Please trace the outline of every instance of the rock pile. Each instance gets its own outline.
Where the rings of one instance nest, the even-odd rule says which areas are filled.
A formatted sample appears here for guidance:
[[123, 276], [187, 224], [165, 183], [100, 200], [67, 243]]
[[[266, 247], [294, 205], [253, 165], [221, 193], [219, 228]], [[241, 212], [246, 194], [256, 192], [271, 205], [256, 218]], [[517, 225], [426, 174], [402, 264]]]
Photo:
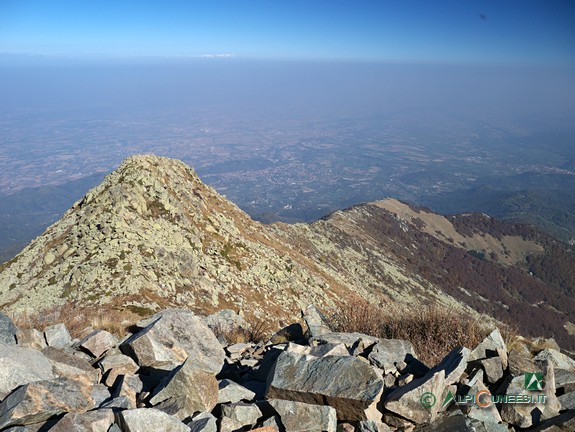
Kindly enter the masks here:
[[260, 432], [349, 431], [507, 431], [524, 429], [543, 431], [575, 431], [575, 361], [553, 347], [532, 352], [520, 343], [509, 352], [497, 328], [478, 347], [454, 349], [438, 364], [430, 368], [417, 359], [417, 354], [408, 341], [379, 339], [364, 334], [331, 332], [318, 316], [305, 316], [312, 323], [303, 333], [300, 324], [294, 324], [266, 342], [228, 343], [220, 330], [217, 338], [211, 328], [221, 329], [222, 316], [230, 323], [230, 330], [246, 324], [231, 311], [204, 318], [184, 310], [165, 310], [137, 324], [133, 333], [120, 340], [104, 330], [85, 331], [83, 338], [73, 340], [64, 325], [51, 326], [43, 330], [16, 329], [8, 319], [0, 316], [0, 398], [0, 431], [79, 431], [108, 432], [161, 431], [230, 432], [251, 430]]

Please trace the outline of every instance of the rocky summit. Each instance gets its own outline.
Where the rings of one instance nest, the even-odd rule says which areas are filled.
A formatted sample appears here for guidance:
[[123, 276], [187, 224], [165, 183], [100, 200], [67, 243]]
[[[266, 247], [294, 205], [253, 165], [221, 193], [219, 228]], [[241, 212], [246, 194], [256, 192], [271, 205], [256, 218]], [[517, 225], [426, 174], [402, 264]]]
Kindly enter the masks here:
[[[325, 311], [354, 299], [416, 308], [423, 304], [439, 304], [494, 323], [501, 322], [518, 326], [524, 335], [553, 337], [566, 349], [575, 350], [575, 299], [571, 281], [575, 279], [575, 253], [532, 227], [500, 222], [483, 215], [443, 216], [391, 199], [360, 205], [336, 212], [312, 224], [260, 224], [199, 179], [194, 170], [178, 160], [142, 154], [126, 159], [121, 166], [70, 208], [61, 219], [28, 245], [20, 254], [0, 267], [0, 310], [13, 315], [32, 314], [58, 307], [95, 307], [100, 311], [125, 311], [144, 318], [167, 308], [184, 308], [199, 313], [208, 313], [228, 308], [246, 317], [281, 325], [291, 321], [301, 308], [313, 303]], [[12, 336], [3, 336], [10, 343]]]
[[[497, 328], [476, 346], [455, 348], [437, 364], [427, 366], [420, 362], [408, 341], [380, 339], [366, 334], [333, 332], [326, 324], [326, 339], [312, 336], [310, 327], [286, 334], [283, 343], [273, 342], [273, 338], [239, 343], [227, 340], [240, 328], [241, 318], [229, 309], [207, 317], [181, 309], [163, 310], [132, 328], [133, 333], [114, 339], [104, 332], [87, 329], [84, 338], [64, 341], [52, 336], [69, 334], [62, 322], [42, 332], [43, 349], [28, 338], [30, 329], [16, 329], [15, 344], [0, 344], [0, 431], [170, 432], [175, 431], [231, 432], [250, 431], [266, 432], [443, 431], [575, 431], [575, 361], [552, 348], [537, 348], [517, 342], [510, 352]], [[235, 318], [225, 332], [214, 334], [210, 326], [223, 315]], [[366, 342], [351, 345], [344, 343], [352, 340]]]

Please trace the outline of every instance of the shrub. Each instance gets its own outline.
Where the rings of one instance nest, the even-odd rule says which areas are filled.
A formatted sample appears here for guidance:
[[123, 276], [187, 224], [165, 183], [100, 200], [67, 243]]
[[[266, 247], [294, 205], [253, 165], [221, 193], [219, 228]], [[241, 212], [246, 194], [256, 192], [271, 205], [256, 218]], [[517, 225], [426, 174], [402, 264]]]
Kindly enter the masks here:
[[419, 359], [429, 365], [434, 365], [456, 346], [465, 346], [472, 349], [489, 333], [489, 329], [476, 319], [458, 310], [434, 305], [418, 307], [385, 304], [379, 305], [374, 305], [362, 300], [356, 299], [342, 306], [333, 313], [329, 325], [334, 331], [347, 332], [360, 332], [381, 338], [402, 339], [411, 342]]

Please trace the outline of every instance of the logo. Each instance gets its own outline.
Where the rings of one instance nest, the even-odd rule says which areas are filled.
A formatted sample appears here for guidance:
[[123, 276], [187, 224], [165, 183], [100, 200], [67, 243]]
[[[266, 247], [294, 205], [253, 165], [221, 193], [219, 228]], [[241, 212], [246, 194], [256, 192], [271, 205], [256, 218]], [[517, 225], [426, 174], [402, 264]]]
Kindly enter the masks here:
[[444, 400], [442, 404], [442, 409], [444, 409], [454, 400], [454, 396], [452, 392], [450, 391], [449, 391]]
[[428, 409], [432, 408], [435, 404], [436, 402], [436, 398], [434, 394], [430, 392], [426, 392], [421, 395], [420, 400], [421, 406], [427, 409]]
[[545, 387], [545, 382], [543, 377], [543, 373], [539, 372], [534, 373], [525, 373], [525, 390], [532, 391], [542, 391]]

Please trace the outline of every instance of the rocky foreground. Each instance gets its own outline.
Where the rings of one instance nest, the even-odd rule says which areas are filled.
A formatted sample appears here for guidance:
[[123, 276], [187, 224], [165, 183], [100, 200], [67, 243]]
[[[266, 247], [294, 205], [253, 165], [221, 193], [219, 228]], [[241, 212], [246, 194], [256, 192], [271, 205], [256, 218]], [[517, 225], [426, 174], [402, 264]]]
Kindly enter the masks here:
[[[239, 343], [231, 339], [249, 330], [241, 317], [227, 309], [204, 318], [185, 310], [164, 310], [134, 326], [133, 332], [121, 340], [104, 330], [85, 329], [82, 339], [73, 340], [63, 324], [53, 325], [41, 331], [34, 329], [17, 329], [7, 317], [0, 313], [0, 431], [261, 431], [508, 431], [524, 429], [542, 431], [575, 431], [575, 361], [560, 352], [551, 340], [546, 348], [533, 353], [525, 344], [517, 343], [508, 350], [497, 328], [477, 347], [458, 347], [432, 368], [419, 361], [411, 343], [401, 340], [379, 339], [365, 334], [332, 332], [312, 305], [304, 313], [305, 325], [294, 324], [285, 328], [266, 341]], [[497, 403], [491, 403], [491, 395], [499, 398]], [[514, 403], [528, 399], [533, 403]]]

